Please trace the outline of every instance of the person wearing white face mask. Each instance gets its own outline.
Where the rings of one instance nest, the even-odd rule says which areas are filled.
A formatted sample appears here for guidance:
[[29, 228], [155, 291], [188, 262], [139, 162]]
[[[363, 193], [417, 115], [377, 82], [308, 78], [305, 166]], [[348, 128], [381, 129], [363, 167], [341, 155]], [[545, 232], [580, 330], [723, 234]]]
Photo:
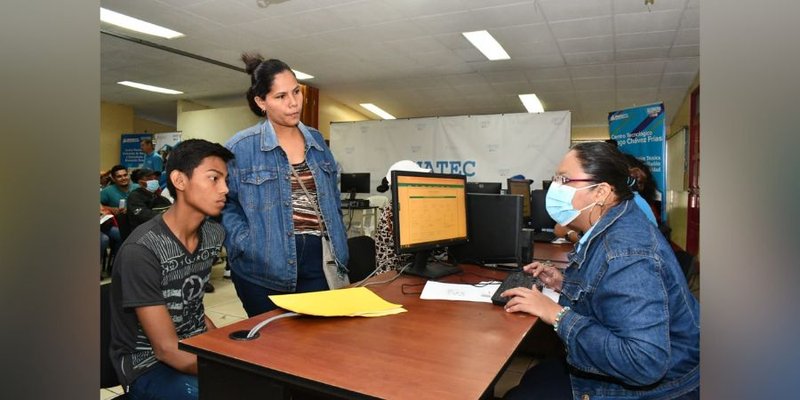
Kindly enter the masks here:
[[524, 312], [535, 316], [552, 327], [566, 348], [566, 358], [543, 361], [525, 373], [519, 385], [508, 392], [505, 398], [510, 400], [534, 398], [562, 399], [579, 398], [699, 399], [699, 305], [690, 292], [682, 271], [669, 244], [658, 229], [634, 202], [629, 182], [627, 163], [621, 153], [604, 142], [576, 144], [562, 159], [546, 197], [546, 211], [558, 224], [584, 233], [568, 257], [568, 264], [563, 271], [549, 264], [536, 262], [524, 267], [524, 271], [537, 277], [560, 295], [557, 302], [544, 295], [536, 288], [514, 288], [501, 295], [510, 298], [505, 307], [507, 312]]
[[168, 199], [160, 195], [158, 175], [155, 171], [143, 168], [133, 172], [132, 177], [140, 186], [130, 194], [128, 198], [128, 217], [131, 231], [141, 224], [149, 220], [155, 216], [167, 210], [172, 204]]

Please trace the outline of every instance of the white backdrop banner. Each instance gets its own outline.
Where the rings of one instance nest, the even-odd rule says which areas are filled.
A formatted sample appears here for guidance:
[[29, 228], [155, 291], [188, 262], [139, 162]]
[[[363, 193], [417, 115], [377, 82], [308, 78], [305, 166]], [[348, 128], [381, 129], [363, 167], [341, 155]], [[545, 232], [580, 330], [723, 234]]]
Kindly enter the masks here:
[[554, 111], [535, 114], [528, 113], [420, 118], [396, 120], [367, 121], [332, 123], [330, 131], [331, 149], [343, 172], [370, 172], [372, 193], [393, 162], [405, 159], [411, 160], [438, 173], [450, 173], [467, 175], [468, 181], [483, 182], [502, 182], [505, 189], [505, 179], [520, 174], [535, 181], [531, 188], [540, 188], [542, 180], [550, 179], [562, 157], [570, 149], [571, 115], [569, 111]]

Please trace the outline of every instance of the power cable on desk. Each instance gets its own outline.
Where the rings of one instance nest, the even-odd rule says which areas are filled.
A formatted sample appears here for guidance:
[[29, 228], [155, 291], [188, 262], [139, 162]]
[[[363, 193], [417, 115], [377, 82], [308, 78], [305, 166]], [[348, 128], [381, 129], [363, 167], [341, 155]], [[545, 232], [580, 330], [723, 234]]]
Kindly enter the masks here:
[[278, 315], [269, 318], [253, 327], [248, 333], [246, 338], [251, 339], [257, 334], [259, 330], [268, 324], [276, 320], [284, 318], [291, 317], [299, 316], [300, 314], [293, 312], [290, 312]]

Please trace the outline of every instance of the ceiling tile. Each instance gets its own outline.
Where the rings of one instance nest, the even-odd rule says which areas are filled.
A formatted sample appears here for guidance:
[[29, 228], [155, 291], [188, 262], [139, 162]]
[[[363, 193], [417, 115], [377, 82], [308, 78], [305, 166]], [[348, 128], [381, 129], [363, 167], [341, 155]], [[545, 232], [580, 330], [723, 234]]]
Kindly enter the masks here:
[[674, 30], [678, 29], [681, 19], [681, 10], [668, 10], [657, 12], [646, 12], [614, 15], [614, 22], [615, 34], [623, 34]]
[[588, 65], [570, 66], [568, 67], [570, 75], [573, 79], [578, 78], [605, 77], [613, 77], [615, 74], [615, 64], [594, 64], [592, 65]]
[[605, 17], [584, 19], [580, 20], [574, 20], [549, 23], [554, 36], [557, 40], [576, 38], [582, 38], [594, 36], [605, 36], [613, 34], [613, 25], [611, 17]]
[[605, 90], [609, 91], [613, 90], [615, 85], [613, 77], [596, 77], [592, 78], [572, 78], [573, 85], [576, 91], [584, 91]]
[[558, 44], [563, 54], [574, 53], [594, 52], [603, 51], [612, 52], [614, 49], [614, 44], [613, 37], [609, 35], [610, 36], [600, 36], [584, 38], [559, 40]]
[[597, 64], [607, 63], [614, 61], [614, 52], [610, 51], [604, 51], [602, 52], [590, 52], [582, 53], [564, 54], [564, 58], [568, 65]]
[[683, 11], [683, 16], [680, 23], [680, 28], [682, 29], [699, 28], [700, 24], [699, 9], [687, 9]]
[[613, 3], [614, 12], [622, 14], [623, 13], [651, 12], [655, 12], [667, 10], [678, 10], [683, 9], [686, 0], [656, 0], [652, 5], [647, 5], [642, 1], [618, 0], [614, 0]]
[[517, 25], [523, 25], [535, 23], [544, 22], [543, 18], [533, 3], [529, 2], [515, 4], [489, 7], [471, 10], [472, 18], [477, 21], [481, 21], [485, 29], [498, 28]]
[[615, 57], [616, 61], [635, 60], [658, 59], [667, 57], [670, 49], [667, 46], [662, 48], [637, 49], [633, 50], [617, 50]]
[[569, 79], [570, 75], [568, 69], [565, 67], [555, 67], [553, 68], [540, 68], [524, 71], [525, 76], [527, 77], [529, 81], [534, 82], [545, 80], [562, 79]]
[[594, 0], [590, 1], [580, 0], [540, 0], [535, 4], [538, 4], [548, 21], [552, 22], [556, 21], [580, 19], [601, 16], [611, 15], [611, 0]]
[[658, 88], [662, 75], [660, 74], [649, 74], [647, 75], [630, 75], [622, 77], [617, 77], [616, 82], [616, 89], [622, 89], [653, 88]]
[[699, 57], [699, 45], [691, 45], [689, 46], [674, 46], [670, 49], [669, 54], [669, 58], [684, 57]]
[[617, 35], [615, 38], [615, 45], [617, 51], [626, 50], [650, 48], [667, 47], [671, 46], [675, 37], [676, 31], [662, 31], [660, 32], [654, 32], [631, 34]]
[[679, 30], [674, 43], [676, 46], [697, 45], [700, 43], [700, 38], [699, 29], [682, 29]]
[[659, 60], [655, 61], [627, 62], [616, 64], [615, 73], [617, 77], [628, 75], [659, 74], [664, 72], [665, 65], [665, 61]]
[[663, 71], [666, 73], [696, 73], [699, 69], [699, 57], [693, 58], [686, 58], [678, 59], [667, 61], [665, 70]]

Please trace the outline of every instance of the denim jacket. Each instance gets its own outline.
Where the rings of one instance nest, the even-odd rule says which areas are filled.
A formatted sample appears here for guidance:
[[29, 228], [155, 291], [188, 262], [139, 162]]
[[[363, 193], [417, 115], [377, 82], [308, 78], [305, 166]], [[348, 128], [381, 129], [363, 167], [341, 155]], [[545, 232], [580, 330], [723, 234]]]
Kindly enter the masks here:
[[[258, 124], [239, 132], [225, 144], [236, 155], [228, 164], [228, 198], [222, 213], [222, 223], [226, 231], [225, 244], [231, 268], [244, 279], [272, 290], [287, 292], [295, 292], [297, 281], [297, 261], [291, 198], [291, 181], [292, 171], [286, 154], [280, 146], [271, 123], [266, 119]], [[340, 194], [337, 184], [338, 171], [336, 163], [320, 132], [301, 123], [297, 126], [305, 138], [305, 158], [315, 181], [320, 212], [332, 247], [332, 252], [340, 274], [347, 274], [348, 253], [346, 232], [341, 209]]]
[[569, 265], [565, 271], [559, 303], [572, 309], [563, 315], [558, 325], [558, 334], [566, 346], [573, 398], [610, 399], [628, 398], [647, 399], [667, 399], [682, 395], [699, 387], [699, 305], [689, 290], [684, 276], [670, 246], [658, 229], [649, 221], [631, 199], [613, 207], [599, 220], [589, 234], [587, 240], [569, 255]]

